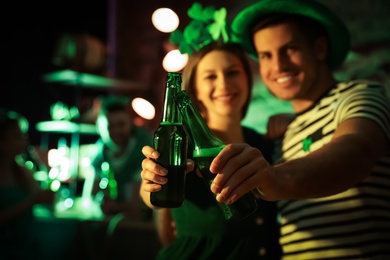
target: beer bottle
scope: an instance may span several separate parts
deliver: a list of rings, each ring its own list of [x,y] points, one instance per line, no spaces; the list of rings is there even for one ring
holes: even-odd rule
[[[182,90],[175,95],[175,101],[182,115],[184,124],[191,139],[192,139],[194,146],[193,155],[196,166],[200,171],[203,178],[208,185],[211,185],[215,175],[209,171],[210,165],[217,154],[225,147],[225,143],[215,136],[208,127],[205,121],[197,109],[196,109],[186,91]],[[224,216],[227,221],[238,221],[248,216],[257,209],[257,201],[251,193],[247,193],[234,203],[230,204],[222,202],[216,202],[220,208]],[[210,189],[210,193],[215,196],[211,191]]]
[[[184,200],[185,176],[188,142],[188,137],[186,132],[182,123],[181,115],[174,103],[174,94],[181,90],[181,73],[175,72],[168,72],[166,78],[166,88],[164,100],[164,104],[162,118],[159,126],[154,133],[153,142],[154,149],[155,149],[160,153],[160,157],[155,161],[168,170],[167,179],[168,179],[167,183],[163,185],[161,191],[150,193],[150,203],[157,207],[171,208],[180,207]]]

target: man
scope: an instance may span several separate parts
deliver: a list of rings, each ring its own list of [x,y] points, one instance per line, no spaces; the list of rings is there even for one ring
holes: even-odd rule
[[[245,193],[253,190],[259,196],[270,201],[277,201],[281,220],[281,241],[285,259],[383,259],[390,254],[390,105],[383,86],[373,82],[365,81],[338,82],[331,72],[342,64],[349,50],[350,38],[346,26],[327,7],[310,0],[262,0],[241,11],[233,21],[232,28],[238,40],[246,49],[251,56],[259,59],[259,70],[263,81],[269,90],[280,99],[291,101],[296,117],[287,130],[279,150],[275,155],[278,163],[274,167],[266,161],[260,151],[245,144],[229,144],[214,160],[210,171],[217,173],[210,190],[217,194],[217,201],[233,202]]]
[[[97,142],[98,152],[92,162],[98,177],[98,182],[100,182],[100,188],[104,188],[105,192],[104,198],[101,206],[104,214],[108,216],[123,213],[128,216],[139,218],[141,213],[145,213],[144,209],[146,208],[142,203],[139,197],[139,188],[141,181],[140,174],[143,157],[141,150],[143,146],[152,144],[152,137],[150,133],[144,129],[133,124],[133,119],[129,105],[128,98],[120,96],[111,96],[103,99],[101,110],[97,119],[97,128],[101,138]]]

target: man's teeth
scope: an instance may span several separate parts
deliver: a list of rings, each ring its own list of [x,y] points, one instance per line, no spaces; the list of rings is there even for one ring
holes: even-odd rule
[[[291,76],[287,76],[287,77],[278,78],[276,81],[279,83],[281,83],[285,82],[290,79],[291,79]]]

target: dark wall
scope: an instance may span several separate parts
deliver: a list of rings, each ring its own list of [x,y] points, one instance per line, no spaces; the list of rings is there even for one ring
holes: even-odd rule
[[[0,96],[0,106],[15,110],[27,116],[30,121],[30,134],[34,143],[38,142],[39,136],[34,127],[35,123],[42,120],[50,120],[48,106],[54,97],[60,96],[64,100],[71,101],[74,97],[74,90],[61,88],[55,89],[54,85],[49,86],[42,81],[42,76],[46,73],[58,70],[52,61],[55,45],[60,35],[65,32],[71,33],[88,32],[104,40],[106,36],[106,20],[107,12],[105,0],[84,0],[78,1],[74,0],[60,1],[33,1],[24,0],[20,1],[7,1],[2,5],[3,17],[7,13],[7,20],[2,23],[1,31],[2,37],[1,43],[2,57],[1,61],[3,65],[2,82]]]
[[[36,133],[34,126],[37,121],[50,120],[49,105],[60,99],[71,105],[75,103],[79,96],[93,96],[110,92],[106,90],[96,90],[84,88],[77,88],[42,81],[42,76],[60,69],[52,60],[58,38],[64,33],[88,33],[108,45],[108,53],[114,62],[107,66],[108,76],[116,78],[144,83],[145,85],[139,92],[133,91],[133,94],[142,95],[150,100],[156,107],[158,116],[161,112],[165,73],[161,65],[165,53],[164,44],[169,38],[169,34],[159,32],[151,24],[151,15],[157,7],[169,7],[178,13],[181,20],[179,28],[183,29],[190,20],[186,12],[194,1],[178,0],[148,0],[142,1],[116,0],[50,0],[38,1],[22,0],[20,1],[6,1],[2,5],[3,14],[1,26],[1,71],[0,106],[10,108],[22,113],[29,118],[31,123],[30,132],[35,143],[39,141],[39,133]],[[379,43],[388,44],[390,37],[388,30],[390,23],[390,5],[388,0],[363,1],[347,0],[343,1],[333,0],[321,0],[332,8],[347,24],[352,33],[354,48],[363,47],[370,50]],[[258,0],[198,0],[204,6],[213,4],[216,8],[227,7],[229,21],[243,7]],[[372,56],[376,61],[385,55]],[[382,64],[388,64],[387,60]]]

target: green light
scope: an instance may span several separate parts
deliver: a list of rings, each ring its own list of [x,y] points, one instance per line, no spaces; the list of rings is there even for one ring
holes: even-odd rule
[[[25,167],[30,170],[33,170],[34,168],[34,163],[31,161],[26,161],[25,163]]]
[[[103,172],[105,172],[109,171],[109,169],[110,167],[108,162],[104,162],[101,164],[101,168]]]
[[[293,113],[291,102],[281,100],[272,95],[262,82],[257,82],[254,86],[252,99],[250,103],[246,117],[242,120],[242,125],[250,127],[260,133],[266,133],[268,120],[270,116],[281,113]]]
[[[46,182],[48,177],[48,173],[45,171],[37,171],[35,172],[34,172],[33,176],[35,180],[42,182]]]
[[[73,206],[74,202],[75,201],[71,198],[67,198],[66,200],[65,198],[64,204],[65,208],[71,208]]]
[[[56,180],[55,180],[51,183],[50,188],[53,192],[54,192],[58,191],[61,185],[60,181]]]
[[[118,195],[117,188],[117,183],[115,179],[110,179],[109,184],[109,192],[110,198],[114,200],[116,199]]]
[[[99,187],[102,189],[106,189],[108,185],[108,179],[106,178],[102,178],[99,183]]]
[[[116,85],[116,81],[111,79],[98,76],[90,74],[82,73],[77,72],[72,70],[62,70],[64,71],[60,71],[48,74],[43,77],[44,80],[48,82],[58,82],[70,85],[82,85],[98,87],[103,87],[112,86]]]

